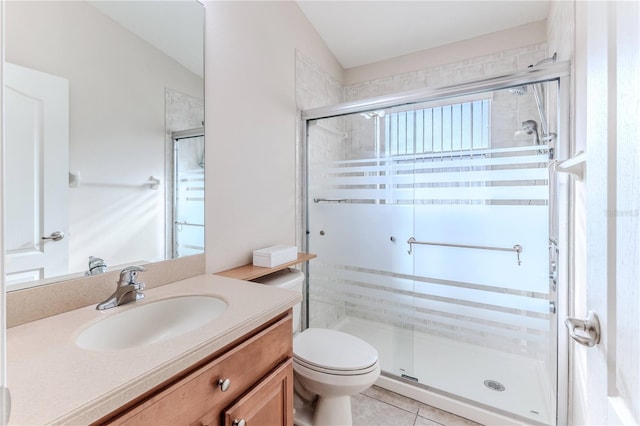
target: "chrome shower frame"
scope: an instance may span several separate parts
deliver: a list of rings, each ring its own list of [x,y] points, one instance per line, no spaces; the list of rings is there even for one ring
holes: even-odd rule
[[[553,62],[543,60],[535,66],[521,71],[435,88],[427,88],[322,107],[304,110],[300,114],[300,142],[297,147],[298,157],[299,195],[300,201],[297,207],[298,223],[303,226],[298,235],[298,240],[304,252],[308,251],[309,222],[308,217],[308,126],[312,120],[336,117],[357,113],[369,113],[387,108],[445,99],[553,81],[558,83],[557,137],[554,141],[554,161],[562,161],[571,157],[574,145],[570,132],[570,75],[571,65],[569,61]],[[557,373],[556,400],[556,425],[566,425],[568,420],[568,408],[569,355],[568,336],[566,328],[557,326],[567,316],[569,304],[569,285],[573,272],[570,267],[571,253],[570,239],[573,235],[572,208],[570,202],[572,191],[571,183],[566,175],[555,174],[550,166],[552,177],[550,187],[555,181],[555,188],[550,195],[550,221],[549,228],[553,248],[558,250],[557,288],[555,312],[557,318],[552,323],[555,328],[557,341],[556,362]],[[417,391],[412,390],[410,386],[387,377],[381,377],[380,383],[389,389],[417,398]],[[428,396],[430,403],[444,408],[451,407],[453,403],[464,403],[434,392]],[[308,327],[308,307],[309,283],[308,265],[303,268],[306,276],[304,292],[303,317],[303,327]],[[542,128],[543,133],[549,129]]]

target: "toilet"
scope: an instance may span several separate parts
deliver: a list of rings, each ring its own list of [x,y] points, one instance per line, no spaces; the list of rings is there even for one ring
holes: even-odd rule
[[[366,342],[354,336],[333,329],[311,328],[301,332],[301,303],[293,307],[293,351],[294,391],[296,398],[294,424],[301,426],[352,426],[352,421],[350,397],[370,387],[376,381],[380,374],[377,350]],[[305,276],[301,271],[289,269],[253,280],[256,282],[302,292]]]

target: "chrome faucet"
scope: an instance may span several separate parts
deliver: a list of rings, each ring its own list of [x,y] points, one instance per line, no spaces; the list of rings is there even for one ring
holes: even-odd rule
[[[145,296],[142,291],[145,287],[144,282],[138,282],[136,279],[138,273],[146,271],[145,268],[138,266],[129,266],[121,271],[119,280],[115,292],[108,298],[96,306],[96,310],[102,310],[109,309],[114,307],[141,299]]]

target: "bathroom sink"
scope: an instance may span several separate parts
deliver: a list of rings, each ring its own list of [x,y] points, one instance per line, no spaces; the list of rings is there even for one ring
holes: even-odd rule
[[[76,344],[83,349],[101,351],[120,350],[159,342],[176,337],[199,328],[214,320],[226,310],[228,304],[221,299],[211,296],[182,296],[139,305],[123,311],[93,324],[84,330],[76,339]]]

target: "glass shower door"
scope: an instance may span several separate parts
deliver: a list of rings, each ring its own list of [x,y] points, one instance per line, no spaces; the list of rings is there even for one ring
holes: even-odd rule
[[[308,250],[319,256],[309,266],[310,281],[309,292],[309,326],[338,329],[357,336],[375,346],[380,355],[381,368],[398,376],[412,377],[414,361],[412,323],[406,315],[411,309],[413,303],[412,290],[413,259],[406,255],[406,246],[402,236],[408,234],[413,222],[413,210],[410,205],[401,205],[394,202],[394,187],[398,178],[397,169],[405,166],[386,160],[381,142],[384,136],[383,111],[313,121],[308,125],[309,150]]]
[[[554,314],[555,290],[549,279],[550,247],[549,164],[556,146],[555,121],[550,118],[557,81],[515,90],[502,90],[308,122],[308,250],[319,255],[309,267],[309,298],[310,326],[337,328],[366,340],[378,349],[383,374],[414,384],[418,388],[438,392],[528,421],[554,425],[556,413],[556,318]]]

